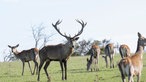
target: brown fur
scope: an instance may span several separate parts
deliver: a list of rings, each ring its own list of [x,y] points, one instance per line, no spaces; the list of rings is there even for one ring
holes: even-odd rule
[[[129,49],[128,45],[124,44],[122,44],[119,49],[119,51],[122,59],[123,58],[129,56],[130,56],[130,47]]]
[[[92,53],[91,51],[92,55],[91,54],[90,59],[87,59],[87,68],[88,72],[90,68],[92,72],[92,70],[97,70],[95,71],[99,70],[99,59],[100,51],[100,47],[96,45],[92,45],[92,49],[91,47]]]
[[[121,73],[121,77],[123,82],[126,82],[126,76],[128,76],[128,82],[134,82],[133,77],[133,76],[137,76],[137,82],[140,82],[140,79],[143,66],[143,59],[142,61],[143,57],[143,54],[144,46],[146,46],[146,38],[142,37],[142,36],[139,32],[138,34],[138,38],[139,36],[137,43],[137,49],[135,54],[131,56],[126,57],[120,60],[120,62],[118,64],[119,69]]]
[[[125,78],[125,74],[126,75],[130,78],[128,79],[130,82],[133,81],[133,76],[137,75],[138,76],[142,75],[141,74],[142,68],[143,66],[142,59],[141,55],[142,57],[142,53],[137,52],[137,53],[134,54],[134,55],[127,57],[123,58],[119,63],[118,65],[120,69],[121,68],[123,69],[120,70],[122,74],[122,78]],[[126,71],[128,71],[128,73],[124,71],[128,70]],[[127,68],[126,67],[126,66],[130,66]],[[121,67],[123,66],[124,68]],[[142,50],[141,52],[143,52]]]
[[[110,68],[114,68],[114,44],[110,43],[106,45],[105,48],[105,56],[102,57],[105,58],[106,65],[106,69],[108,66],[108,61],[107,57],[109,57],[110,63]]]

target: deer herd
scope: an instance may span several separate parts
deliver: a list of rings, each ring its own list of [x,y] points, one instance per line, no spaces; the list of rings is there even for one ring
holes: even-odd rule
[[[40,72],[43,65],[44,65],[44,67],[43,67],[48,80],[49,81],[51,80],[50,76],[47,71],[47,69],[51,61],[59,61],[62,73],[62,80],[67,80],[67,61],[73,52],[75,44],[75,40],[76,41],[80,38],[77,36],[81,35],[87,23],[83,21],[76,20],[81,26],[81,30],[76,34],[73,36],[68,35],[61,33],[59,27],[58,29],[58,25],[63,21],[58,20],[54,25],[52,22],[52,25],[58,33],[62,36],[67,40],[65,44],[59,43],[61,44],[53,45],[49,45],[45,46],[39,50],[40,49],[34,48],[32,48],[28,50],[24,50],[20,52],[16,50],[19,45],[18,43],[16,46],[12,46],[8,45],[14,55],[22,61],[22,66],[23,64],[22,71],[22,76],[24,72],[25,61],[26,62],[28,63],[31,74],[34,75],[36,71],[36,73],[38,76],[37,81],[40,81]],[[118,67],[121,74],[122,81],[125,82],[126,82],[126,75],[128,78],[128,82],[134,82],[133,77],[133,76],[137,76],[137,82],[140,82],[140,79],[143,66],[143,56],[144,48],[146,45],[146,38],[144,37],[138,32],[137,50],[136,51],[134,54],[131,54],[130,49],[128,46],[129,45],[124,44],[120,45],[119,50],[120,56],[121,54],[121,59],[119,60]],[[101,51],[100,46],[93,44],[90,50],[91,50],[91,54],[89,60],[87,57],[87,70],[89,71],[91,68],[91,71],[98,71],[99,69],[99,59],[100,53]],[[104,59],[106,64],[106,68],[108,68],[108,59],[109,57],[110,67],[110,68],[114,68],[115,67],[114,62],[114,48],[115,48],[113,43],[110,43],[106,45],[104,49],[105,53],[106,54],[102,56]],[[33,72],[32,71],[29,61],[33,61],[35,66]],[[39,58],[40,62],[38,64],[38,60]],[[44,64],[45,62],[45,65]]]

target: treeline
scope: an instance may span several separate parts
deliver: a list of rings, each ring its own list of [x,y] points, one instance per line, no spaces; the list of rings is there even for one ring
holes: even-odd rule
[[[75,49],[73,54],[71,55],[74,56],[79,56],[86,55],[90,55],[91,50],[90,50],[92,45],[94,44],[100,46],[101,52],[101,54],[104,54],[104,49],[105,45],[108,45],[106,44],[111,43],[111,40],[103,39],[102,41],[96,40],[93,41],[89,40],[83,40],[76,43]],[[117,42],[115,45],[115,48],[119,48],[119,44]]]

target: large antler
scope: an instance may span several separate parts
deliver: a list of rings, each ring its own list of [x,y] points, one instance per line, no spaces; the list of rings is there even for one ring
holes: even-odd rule
[[[82,27],[80,31],[76,34],[75,35],[73,38],[77,37],[78,36],[82,33],[85,26],[86,26],[87,22],[85,24],[82,19],[81,21],[77,20],[76,20],[77,22],[81,24]]]
[[[52,25],[60,35],[64,36],[62,37],[67,37],[66,34],[64,35],[61,33],[59,28],[57,28],[57,24],[58,25],[63,21],[58,20],[55,24],[55,26],[52,22]]]

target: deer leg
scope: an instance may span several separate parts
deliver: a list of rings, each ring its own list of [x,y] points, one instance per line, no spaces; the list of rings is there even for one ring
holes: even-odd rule
[[[128,82],[134,82],[133,77],[132,71],[132,67],[130,67],[129,72],[128,78]]]
[[[50,63],[50,61],[46,61],[46,63],[44,67],[44,70],[48,79],[49,82],[51,80],[49,75],[47,71],[47,69]]]
[[[110,55],[109,59],[110,57],[110,68],[113,68],[113,59]]]
[[[107,56],[105,56],[106,68],[108,68],[108,63]]]
[[[35,72],[35,69],[36,69],[36,74],[38,74],[38,63],[36,61],[33,61],[34,62],[35,66],[34,65],[33,76]],[[36,69],[37,68],[37,69]]]
[[[129,75],[128,78],[128,82],[135,82],[133,80],[133,76],[131,75]]]
[[[62,80],[64,80],[64,70],[62,61],[60,61],[60,64],[62,72]]]
[[[98,60],[97,58],[95,63],[96,69],[96,71],[99,71],[99,65]]]
[[[111,63],[112,61],[112,68],[114,68],[114,57],[112,53]]]
[[[44,63],[44,61],[40,61],[39,69],[38,72],[38,76],[37,80],[40,81],[40,71]]]
[[[137,82],[140,82],[140,78],[141,74],[138,74],[137,77]]]
[[[134,82],[133,77],[134,71],[134,67],[132,66],[130,66],[129,69],[128,82]]]
[[[32,75],[33,75],[31,67],[29,62],[28,61],[29,68]]]
[[[99,71],[99,53],[96,59],[97,63],[97,71]]]
[[[24,70],[25,62],[22,62],[23,65],[22,70],[22,75],[23,77]]]
[[[120,67],[121,77],[123,82],[127,82],[126,81],[125,75],[124,75],[122,70],[121,69]]]
[[[64,62],[65,72],[65,80],[67,80],[67,61]]]

